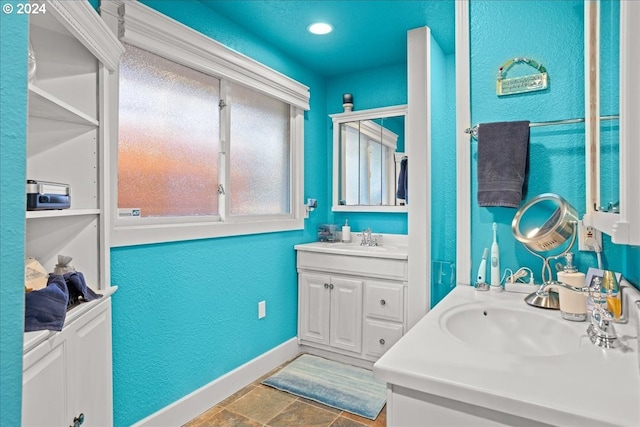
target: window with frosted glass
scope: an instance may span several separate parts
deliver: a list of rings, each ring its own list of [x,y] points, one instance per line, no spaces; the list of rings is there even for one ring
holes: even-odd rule
[[[279,215],[291,213],[290,188],[290,105],[239,85],[231,85],[229,164],[230,171],[228,189],[230,215]]]
[[[219,134],[220,124],[219,102],[220,96],[220,80],[143,50],[127,45],[120,67],[119,103],[118,180],[118,208],[139,208],[142,217],[201,216],[218,215]]]

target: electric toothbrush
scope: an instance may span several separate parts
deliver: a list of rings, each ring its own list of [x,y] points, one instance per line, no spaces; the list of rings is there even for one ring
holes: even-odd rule
[[[483,254],[478,271],[477,276],[477,282],[478,284],[482,283],[486,283],[486,262],[489,252],[489,248],[485,248]]]
[[[495,221],[493,224],[493,242],[491,246],[491,285],[491,289],[499,291],[503,289],[501,287],[500,264],[500,260],[499,247],[497,241],[497,224]]]

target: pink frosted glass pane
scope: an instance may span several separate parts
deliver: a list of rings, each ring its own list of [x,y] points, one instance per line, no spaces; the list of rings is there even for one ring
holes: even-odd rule
[[[217,188],[218,182],[219,120],[219,80],[137,48],[128,45],[122,59],[120,71],[118,165],[118,208],[140,208],[142,217],[218,215],[218,201]]]
[[[230,181],[229,185],[230,213],[234,215],[251,215],[286,214],[290,213],[290,154],[289,131],[290,110],[287,104],[238,85],[232,85],[230,160]]]

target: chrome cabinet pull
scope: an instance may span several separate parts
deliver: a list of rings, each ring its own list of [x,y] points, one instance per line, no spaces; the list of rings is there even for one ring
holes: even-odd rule
[[[334,289],[334,285],[332,284],[330,284],[329,287],[332,291]]]
[[[324,283],[324,287],[325,289],[329,289],[329,284],[328,283]]]
[[[381,338],[379,341],[380,344],[383,345],[385,344],[385,340]]]
[[[380,300],[380,305],[384,306],[385,304],[386,306],[386,301],[383,299]]]

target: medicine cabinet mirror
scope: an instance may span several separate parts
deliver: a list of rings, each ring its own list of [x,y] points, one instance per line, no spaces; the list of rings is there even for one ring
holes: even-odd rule
[[[333,211],[388,212],[407,212],[405,191],[406,187],[406,171],[407,159],[404,153],[407,106],[402,105],[352,112],[348,112],[331,115],[333,123]]]
[[[611,236],[612,243],[640,245],[640,198],[637,191],[637,184],[640,180],[640,150],[637,143],[637,137],[640,127],[637,118],[640,113],[640,103],[637,96],[640,86],[636,75],[640,60],[637,48],[633,48],[640,34],[640,5],[634,2],[585,1],[585,56],[587,60],[585,85],[586,105],[586,137],[587,141],[586,158],[586,191],[587,211],[584,222]]]

